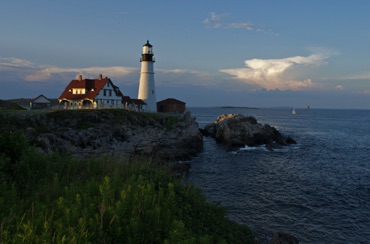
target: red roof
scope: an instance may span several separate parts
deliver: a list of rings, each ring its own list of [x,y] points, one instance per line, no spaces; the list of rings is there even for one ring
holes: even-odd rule
[[[110,79],[106,77],[107,78],[99,79],[90,79],[76,80],[72,80],[60,96],[59,99],[77,100],[88,99],[94,99],[102,88],[106,85],[107,82],[110,82],[113,86],[113,84]],[[72,89],[76,89],[77,88],[85,89],[85,94],[73,94]],[[118,90],[118,95],[122,95],[123,94],[119,91],[118,87],[114,86],[116,92],[116,94]]]
[[[168,104],[184,104],[186,103],[179,100],[172,98],[167,98],[167,99],[157,102],[159,104],[163,103]]]

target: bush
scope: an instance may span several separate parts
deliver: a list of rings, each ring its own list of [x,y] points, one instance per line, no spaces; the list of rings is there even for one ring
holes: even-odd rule
[[[86,159],[78,160],[61,154],[43,155],[30,148],[24,136],[18,133],[2,132],[0,136],[1,149],[0,156],[1,167],[0,208],[4,210],[0,212],[0,243],[40,243],[44,242],[61,243],[196,243],[245,243],[252,242],[254,236],[248,228],[225,219],[225,210],[207,202],[200,190],[190,185],[185,185],[173,177],[167,167],[146,163],[143,159],[128,162],[112,158]]]

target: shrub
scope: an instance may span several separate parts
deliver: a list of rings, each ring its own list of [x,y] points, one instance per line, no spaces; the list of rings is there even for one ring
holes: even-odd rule
[[[45,242],[58,243],[211,243],[247,243],[253,240],[253,234],[248,228],[225,219],[226,210],[207,202],[200,190],[191,185],[185,185],[173,177],[167,167],[152,163],[147,163],[142,159],[128,162],[113,158],[83,159],[79,160],[62,154],[43,155],[30,148],[24,136],[18,133],[2,132],[0,136],[1,149],[0,158],[1,165],[0,172],[2,179],[0,187],[0,208],[4,210],[0,212],[0,243],[41,243]],[[5,145],[4,140],[8,141],[10,145]]]

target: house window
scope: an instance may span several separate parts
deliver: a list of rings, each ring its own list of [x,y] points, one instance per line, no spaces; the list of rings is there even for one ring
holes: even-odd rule
[[[104,91],[104,96],[106,96],[106,90],[104,88],[103,93]]]
[[[110,83],[108,81],[107,86],[108,87],[110,87]]]
[[[109,96],[112,96],[112,90],[109,90]]]

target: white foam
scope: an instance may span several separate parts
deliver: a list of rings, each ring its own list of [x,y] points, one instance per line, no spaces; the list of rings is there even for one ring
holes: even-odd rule
[[[249,151],[262,150],[266,150],[265,145],[258,146],[254,147],[252,147],[245,145],[245,147],[239,149],[239,150],[244,151]]]

